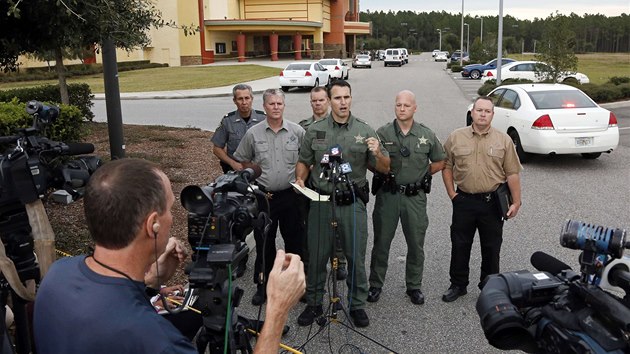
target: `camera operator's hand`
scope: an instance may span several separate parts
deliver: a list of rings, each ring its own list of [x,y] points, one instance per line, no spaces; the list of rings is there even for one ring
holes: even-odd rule
[[[180,263],[186,259],[188,255],[185,249],[180,241],[173,237],[169,238],[169,239],[164,252],[158,257],[157,264],[154,262],[145,274],[145,283],[148,287],[157,288],[159,287],[161,282],[166,282],[174,275]],[[157,273],[158,269],[160,273]]]
[[[237,161],[233,160],[233,164],[232,162],[230,165],[234,171],[240,171],[244,169],[244,168],[243,164]]]
[[[269,353],[278,351],[278,347],[284,326],[288,317],[288,313],[304,294],[306,285],[305,280],[304,265],[299,256],[292,254],[287,254],[282,250],[278,250],[273,268],[269,275],[267,287],[267,295],[266,316],[265,323],[253,353]]]

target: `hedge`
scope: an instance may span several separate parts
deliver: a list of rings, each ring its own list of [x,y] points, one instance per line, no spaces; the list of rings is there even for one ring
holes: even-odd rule
[[[614,77],[604,84],[580,84],[576,82],[566,82],[564,83],[578,88],[588,95],[593,100],[598,103],[604,103],[627,99],[630,99],[630,77]],[[488,80],[478,89],[477,94],[481,96],[485,96],[491,91],[496,88],[496,80]],[[525,83],[530,83],[533,81],[520,79],[518,80],[507,79],[507,80],[502,81],[502,85],[507,85]]]
[[[25,103],[32,100],[36,100],[44,102],[50,102],[60,104],[61,100],[59,89],[59,85],[44,85],[28,88],[22,88],[0,91],[0,102],[10,102],[15,98],[20,102]],[[93,104],[92,100],[94,96],[92,94],[89,85],[85,83],[68,84],[68,88],[70,104],[77,107],[81,111],[83,119],[90,121],[93,119],[94,115],[91,110]]]
[[[38,135],[42,135],[54,141],[69,142],[80,142],[87,132],[83,124],[84,120],[81,112],[76,106],[59,104],[60,114],[54,123],[43,131],[39,132]],[[15,135],[18,129],[30,127],[33,125],[33,117],[25,112],[26,104],[15,99],[10,102],[0,102],[0,135],[5,136]],[[43,102],[47,105],[51,105],[51,102]]]

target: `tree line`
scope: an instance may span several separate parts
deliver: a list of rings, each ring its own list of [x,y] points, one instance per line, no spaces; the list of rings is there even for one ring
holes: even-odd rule
[[[609,17],[599,14],[585,14],[581,16],[573,13],[567,16],[555,13],[544,19],[520,20],[505,14],[503,21],[503,47],[507,53],[539,52],[545,28],[551,18],[562,17],[572,35],[572,46],[576,53],[601,52],[625,53],[630,52],[630,15],[624,13],[618,16]],[[450,52],[460,48],[461,15],[444,12],[423,12],[405,11],[371,12],[361,12],[359,17],[362,22],[372,22],[372,35],[359,37],[358,44],[367,50],[391,47],[406,47],[414,50],[429,51],[440,47],[440,28],[441,32],[442,49]],[[484,42],[496,41],[498,30],[498,16],[467,16],[463,20],[469,25],[464,27],[464,47],[469,41],[471,48],[475,41]],[[480,32],[483,22],[483,40]]]

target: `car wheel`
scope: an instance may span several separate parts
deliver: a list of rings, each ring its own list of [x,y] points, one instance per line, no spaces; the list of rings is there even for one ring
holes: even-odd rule
[[[596,152],[598,153],[583,153],[581,154],[582,158],[587,159],[596,159],[601,156],[601,152]]]
[[[372,66],[371,65],[367,67],[369,68],[370,70]]]
[[[519,135],[517,131],[516,130],[512,130],[508,132],[508,133],[514,144],[515,145],[517,154],[521,163],[525,163],[529,161],[531,154],[528,153],[523,150]]]
[[[472,70],[469,75],[471,79],[476,79],[474,80],[480,79],[481,75],[480,71],[476,70]]]
[[[289,88],[289,86],[282,86],[281,89],[283,92],[288,92]]]
[[[348,80],[349,78],[349,70],[346,74],[346,77],[345,75],[344,80]]]
[[[319,81],[317,78],[316,80],[313,87],[314,88],[319,86]]]

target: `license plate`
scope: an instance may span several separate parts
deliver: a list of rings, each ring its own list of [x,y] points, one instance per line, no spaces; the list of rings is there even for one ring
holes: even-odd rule
[[[579,138],[575,138],[575,143],[577,147],[581,147],[594,145],[593,144],[593,137],[577,137]]]
[[[291,83],[297,83],[297,81],[295,78],[294,80],[290,80]]]

